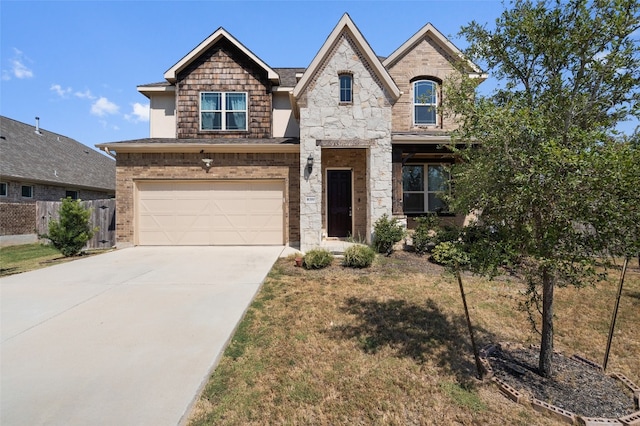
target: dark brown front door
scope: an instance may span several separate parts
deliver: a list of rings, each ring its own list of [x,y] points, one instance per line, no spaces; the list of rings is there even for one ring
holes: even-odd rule
[[[327,173],[327,219],[328,237],[346,237],[352,234],[352,179],[350,170],[328,170]]]

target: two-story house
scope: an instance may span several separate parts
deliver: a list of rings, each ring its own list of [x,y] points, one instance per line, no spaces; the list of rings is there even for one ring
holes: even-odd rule
[[[139,86],[137,90],[150,99],[150,138],[97,145],[117,158],[117,240],[119,245],[223,245],[299,244],[302,251],[321,245],[324,239],[351,237],[370,242],[374,223],[384,215],[403,217],[447,210],[438,195],[449,188],[445,165],[454,159],[445,147],[455,123],[444,117],[440,110],[443,81],[455,70],[453,63],[461,59],[461,52],[429,23],[384,60],[378,57],[348,15],[344,14],[310,64],[305,68],[271,68],[224,29],[218,29],[168,70],[164,82]],[[478,67],[468,62],[470,75],[486,78]]]

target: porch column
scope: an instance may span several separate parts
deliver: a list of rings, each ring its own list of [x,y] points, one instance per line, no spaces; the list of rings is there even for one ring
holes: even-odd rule
[[[402,175],[402,157],[403,151],[401,147],[392,146],[392,210],[394,216],[400,215],[404,215],[403,208],[403,198]]]

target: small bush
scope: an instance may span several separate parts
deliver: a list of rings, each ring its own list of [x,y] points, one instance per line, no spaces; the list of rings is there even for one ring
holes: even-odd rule
[[[434,229],[438,226],[438,218],[434,215],[429,215],[427,216],[422,216],[415,219],[418,224],[412,236],[413,246],[415,252],[420,255],[426,253],[431,245],[434,244],[435,238],[435,233]]]
[[[90,211],[82,206],[79,200],[73,200],[70,198],[65,198],[62,202],[59,213],[60,218],[59,221],[53,221],[49,222],[48,234],[43,236],[51,241],[52,245],[66,257],[77,255],[85,245],[93,236],[94,232],[89,223]]]
[[[365,268],[371,266],[375,258],[375,251],[371,247],[364,245],[355,245],[347,248],[344,253],[343,264],[344,266],[356,268]]]
[[[328,266],[332,263],[334,257],[328,250],[324,249],[313,249],[308,251],[305,255],[303,259],[303,266],[307,269],[320,269],[324,268]]]
[[[400,241],[405,235],[405,229],[396,218],[390,218],[385,214],[374,223],[374,237],[373,246],[378,253],[384,253],[389,256],[392,253],[394,244]]]
[[[464,267],[469,264],[470,260],[469,254],[463,250],[462,244],[457,242],[446,241],[436,245],[432,252],[432,260],[436,263],[452,268]]]

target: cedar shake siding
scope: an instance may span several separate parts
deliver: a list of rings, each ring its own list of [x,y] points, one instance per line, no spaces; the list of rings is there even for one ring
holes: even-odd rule
[[[116,177],[117,192],[118,196],[116,217],[117,243],[134,243],[135,208],[135,181],[140,180],[244,180],[248,179],[269,180],[281,180],[285,182],[285,193],[284,220],[285,238],[287,243],[300,241],[300,203],[299,190],[300,180],[299,157],[298,153],[211,153],[206,155],[213,160],[213,165],[206,174],[201,165],[201,155],[197,153],[119,153]]]
[[[178,80],[176,84],[177,126],[177,139],[202,138],[270,138],[272,134],[271,123],[272,104],[271,85],[264,70],[259,67],[231,43],[227,40],[222,40],[209,49],[191,64],[178,74]],[[199,114],[200,94],[204,91],[237,92],[246,92],[248,105],[248,131],[243,131],[201,131]]]

